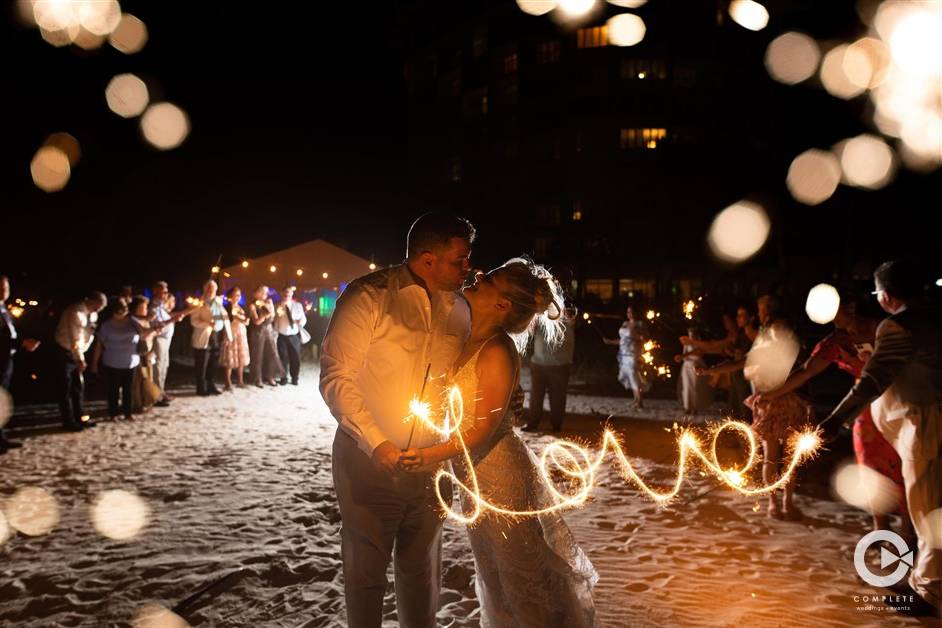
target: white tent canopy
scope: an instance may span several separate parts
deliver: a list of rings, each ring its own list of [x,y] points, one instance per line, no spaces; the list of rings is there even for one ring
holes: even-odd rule
[[[221,269],[221,282],[223,291],[237,285],[245,294],[261,284],[279,291],[288,284],[295,286],[302,292],[317,290],[340,290],[353,279],[371,272],[372,261],[360,257],[322,239],[317,239],[255,258],[245,260],[241,263]]]

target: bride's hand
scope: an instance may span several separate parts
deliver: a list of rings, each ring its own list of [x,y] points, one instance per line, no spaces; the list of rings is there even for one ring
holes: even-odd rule
[[[398,466],[401,471],[413,471],[425,465],[424,456],[421,449],[417,448],[411,448],[401,453],[399,459]]]

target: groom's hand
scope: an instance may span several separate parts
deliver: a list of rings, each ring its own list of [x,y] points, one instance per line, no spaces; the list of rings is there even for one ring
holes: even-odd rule
[[[413,448],[399,453],[398,468],[403,471],[410,471],[418,469],[425,465],[424,457],[421,450],[417,448]]]
[[[391,474],[396,472],[399,460],[400,452],[399,448],[389,441],[384,441],[373,450],[372,457],[372,461],[375,467],[379,470]]]

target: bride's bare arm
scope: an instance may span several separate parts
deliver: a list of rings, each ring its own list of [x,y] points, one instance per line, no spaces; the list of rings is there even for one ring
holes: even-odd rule
[[[461,437],[467,448],[471,450],[484,443],[494,432],[504,415],[510,401],[517,368],[516,351],[511,341],[504,336],[488,342],[482,350],[478,358],[477,367],[478,391],[462,391],[463,395],[476,395],[475,417],[464,417],[464,421],[471,426],[461,430]],[[462,454],[461,444],[457,434],[444,443],[430,447],[418,449],[413,448],[403,453],[400,459],[400,466],[407,470],[438,463]]]

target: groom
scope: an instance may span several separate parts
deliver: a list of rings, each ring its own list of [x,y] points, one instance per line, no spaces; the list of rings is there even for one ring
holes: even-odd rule
[[[320,392],[339,425],[333,445],[333,478],[342,517],[342,553],[348,626],[372,628],[381,626],[387,567],[393,555],[398,616],[401,626],[430,628],[436,625],[440,579],[442,521],[432,483],[433,473],[399,474],[397,468],[400,452],[410,446],[411,423],[404,422],[412,396],[419,394],[427,371],[432,378],[442,376],[455,362],[471,328],[469,307],[457,293],[470,269],[470,254],[476,231],[467,220],[448,214],[429,213],[415,220],[407,237],[407,261],[353,280],[337,302],[321,352]],[[417,428],[411,441],[412,448],[435,444],[437,435]],[[440,387],[428,385],[425,392],[433,407],[438,407],[433,392]]]

